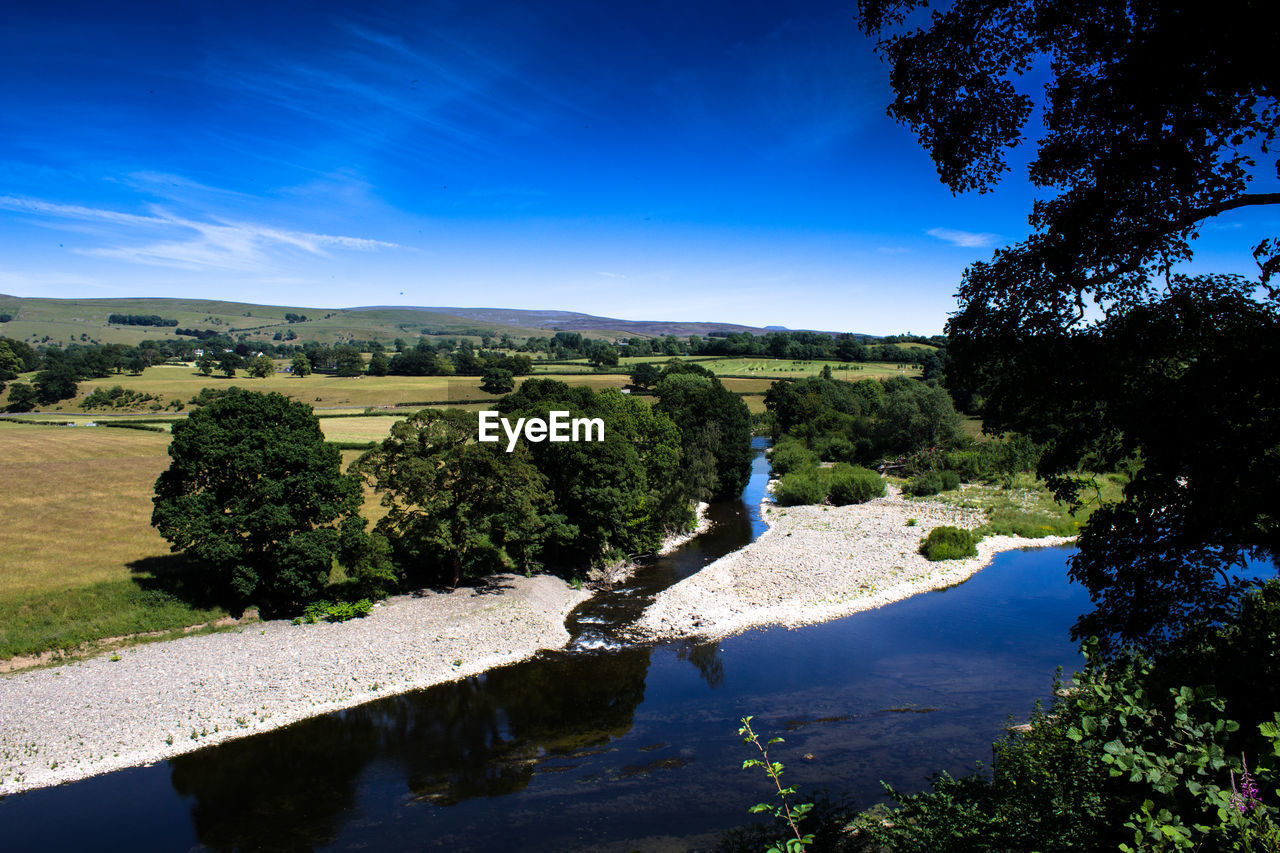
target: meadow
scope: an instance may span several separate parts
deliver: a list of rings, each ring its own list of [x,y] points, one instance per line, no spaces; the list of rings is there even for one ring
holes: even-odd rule
[[[959,508],[980,510],[986,513],[988,520],[983,532],[989,535],[1010,535],[1037,538],[1048,535],[1059,536],[1074,536],[1099,506],[1120,501],[1127,478],[1119,473],[1097,474],[1090,472],[1076,472],[1075,475],[1088,483],[1080,496],[1080,506],[1073,507],[1057,502],[1045,483],[1030,473],[1017,473],[1008,484],[973,483],[929,497],[928,501],[940,501]],[[905,481],[892,477],[895,484],[902,485]]]
[[[229,617],[228,611],[200,594],[199,581],[150,524],[155,479],[169,466],[167,434],[137,430],[16,424],[0,419],[0,501],[5,508],[5,524],[0,527],[0,661],[49,651],[70,652],[89,642],[151,632],[169,632]],[[385,436],[397,418],[389,417],[325,418],[321,426],[336,428],[337,441],[375,440]],[[375,522],[384,512],[373,492],[366,489],[365,517]],[[342,451],[344,469],[360,455],[360,451]]]
[[[168,435],[135,430],[20,425],[0,422],[0,502],[5,508],[5,523],[0,526],[0,659],[52,649],[69,649],[89,640],[142,632],[171,630],[227,616],[222,608],[197,606],[164,591],[164,568],[172,563],[168,545],[150,525],[151,501],[155,479],[168,465]]]
[[[834,360],[819,360],[807,361],[747,357],[743,358],[719,358],[698,363],[722,377],[758,377],[771,379],[796,379],[819,375],[828,366],[834,378],[855,381],[866,379],[880,379],[896,376],[916,377],[920,375],[920,370],[909,365],[875,362],[853,363]]]
[[[253,378],[242,372],[230,379],[218,373],[206,376],[187,365],[160,365],[149,368],[138,375],[121,374],[80,382],[77,397],[49,407],[44,411],[107,414],[115,412],[109,409],[84,410],[82,401],[97,388],[107,390],[114,386],[160,398],[153,408],[162,413],[168,405],[179,402],[185,405],[204,388],[223,388],[236,386],[255,391],[276,392],[312,406],[318,410],[446,403],[453,401],[482,401],[498,399],[501,395],[492,395],[480,390],[480,377],[442,377],[367,376],[345,377],[317,374],[301,377],[279,372],[268,378]],[[596,388],[625,386],[629,380],[623,375],[603,374],[599,375],[565,377],[572,384]],[[22,381],[30,381],[31,376],[24,376]]]
[[[920,376],[920,370],[916,367],[888,362],[873,362],[853,363],[834,360],[799,360],[752,357],[682,356],[677,360],[694,362],[723,378],[738,378],[797,379],[819,375],[825,367],[830,367],[834,378],[855,381],[870,378],[882,379],[892,376]],[[534,372],[541,374],[572,373],[594,370],[586,358],[552,364],[534,363]],[[629,372],[634,365],[644,363],[662,364],[672,358],[668,356],[631,356],[621,358],[616,371]],[[932,349],[919,345],[922,350]]]

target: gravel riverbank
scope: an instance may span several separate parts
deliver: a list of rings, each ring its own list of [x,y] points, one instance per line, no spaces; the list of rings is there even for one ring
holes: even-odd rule
[[[960,509],[937,501],[907,500],[891,485],[889,495],[864,504],[839,507],[808,506],[778,507],[766,502],[762,511],[770,528],[748,546],[722,558],[659,594],[630,632],[638,639],[654,640],[693,637],[718,639],[753,628],[777,625],[793,627],[827,621],[963,581],[988,564],[997,552],[1018,548],[1052,546],[1073,541],[1059,536],[1034,539],[1004,536],[989,537],[977,545],[977,558],[932,563],[918,553],[919,541],[937,526],[979,527],[986,519],[981,511]]]
[[[196,636],[121,649],[116,660],[105,654],[88,660],[0,676],[0,795],[57,784],[165,758],[387,696],[458,679],[533,656],[538,650],[561,648],[571,639],[564,626],[567,613],[590,595],[554,577],[499,576],[486,588],[390,598],[368,617],[338,624],[294,625],[285,621],[254,623],[232,632]],[[895,494],[865,504],[846,507],[764,507],[770,528],[754,542],[661,593],[632,631],[639,639],[725,636],[763,625],[795,626],[829,620],[963,580],[988,563],[996,552],[1018,547],[1060,544],[1069,540],[995,537],[980,542],[978,558],[931,564],[916,552],[921,537],[938,525],[979,526],[983,514],[934,502],[908,501]]]
[[[121,649],[117,661],[106,655],[79,662],[0,677],[0,795],[61,783],[126,767],[140,765],[379,698],[461,678],[533,656],[538,650],[560,648],[571,639],[563,624],[569,611],[589,595],[553,577],[499,576],[486,588],[397,597],[377,606],[369,617],[336,624],[294,625],[285,621],[254,623],[237,632],[203,635]]]

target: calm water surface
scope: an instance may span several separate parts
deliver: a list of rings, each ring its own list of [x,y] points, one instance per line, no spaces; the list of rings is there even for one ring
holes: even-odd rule
[[[769,797],[764,778],[738,769],[748,753],[736,734],[739,717],[753,713],[758,731],[787,737],[776,757],[788,764],[788,782],[849,794],[867,806],[881,798],[880,780],[918,790],[933,771],[968,772],[976,761],[990,761],[990,745],[1011,717],[1022,722],[1035,699],[1048,696],[1055,667],[1074,668],[1080,661],[1066,631],[1088,604],[1084,591],[1066,581],[1066,549],[1006,553],[968,582],[824,625],[754,632],[717,643],[627,647],[610,630],[637,613],[652,594],[756,536],[763,526],[756,511],[767,471],[760,459],[743,501],[713,507],[718,527],[683,550],[646,568],[624,594],[583,607],[571,619],[575,647],[460,682],[382,700],[174,759],[0,801],[5,849],[184,850],[682,850],[710,846],[724,828],[747,822],[746,807]]]

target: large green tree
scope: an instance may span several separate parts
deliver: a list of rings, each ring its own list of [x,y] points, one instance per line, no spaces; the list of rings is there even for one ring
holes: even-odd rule
[[[75,368],[69,361],[59,360],[51,363],[36,375],[33,382],[39,403],[46,406],[51,405],[65,399],[73,398],[78,392],[78,381],[80,377]]]
[[[988,191],[996,185],[1037,106],[1026,78],[1044,76],[1043,128],[1027,173],[1038,192],[1027,237],[967,269],[959,294],[960,309],[950,322],[948,381],[954,390],[981,402],[988,431],[1019,430],[1046,444],[1039,468],[1066,498],[1080,493],[1070,471],[1129,459],[1138,471],[1121,504],[1094,515],[1071,571],[1090,588],[1097,610],[1077,631],[1158,648],[1192,625],[1223,620],[1248,583],[1241,578],[1245,556],[1280,551],[1280,526],[1272,485],[1280,478],[1280,393],[1273,365],[1280,345],[1280,291],[1272,283],[1280,261],[1278,241],[1255,236],[1245,246],[1260,267],[1257,279],[1184,273],[1205,222],[1235,209],[1280,203],[1275,178],[1280,169],[1272,144],[1280,127],[1280,81],[1273,58],[1280,26],[1271,4],[1249,0],[1196,4],[1149,0],[1107,0],[1086,4],[1055,0],[959,0],[923,15],[927,0],[862,0],[860,22],[867,32],[881,34],[896,97],[889,112],[916,132],[952,191]]]
[[[356,347],[348,345],[334,347],[333,353],[336,375],[343,377],[353,377],[364,373],[365,365],[362,354]]]
[[[480,388],[484,392],[492,394],[505,394],[513,390],[515,384],[512,372],[504,369],[491,367],[484,371]]]
[[[682,453],[681,466],[690,495],[697,500],[715,500],[736,497],[741,493],[749,477],[752,454],[750,414],[742,398],[725,388],[718,378],[708,372],[699,373],[683,372],[678,365],[671,365],[655,388],[659,401],[654,408],[670,417],[680,429]]]
[[[291,368],[294,375],[300,378],[305,377],[311,374],[312,370],[310,361],[304,353],[299,352],[294,355],[291,362]]]
[[[598,392],[548,379],[530,379],[496,405],[508,419],[531,417],[547,419],[551,411],[568,411],[571,418],[599,418],[604,424],[603,441],[540,442],[528,445],[533,462],[547,478],[559,512],[578,530],[576,537],[553,551],[555,558],[568,565],[599,560],[607,555],[651,553],[668,533],[686,528],[691,519],[690,498],[680,473],[680,430],[665,414],[612,388]]]
[[[173,426],[169,467],[156,481],[152,522],[172,546],[215,575],[218,582],[242,602],[254,602],[272,612],[295,608],[323,590],[339,547],[342,522],[356,515],[362,502],[359,478],[342,474],[340,452],[326,442],[311,408],[276,393],[263,394],[232,387]]]
[[[497,444],[476,442],[477,422],[474,413],[425,409],[396,424],[383,444],[365,454],[354,466],[380,494],[387,511],[375,529],[390,542],[398,565],[418,581],[452,583],[504,571],[539,571],[544,544],[550,538],[571,536],[575,531],[565,527],[555,513],[545,477],[532,465],[524,448],[510,454]]]
[[[27,412],[33,410],[38,402],[37,393],[32,385],[22,382],[14,382],[9,388],[8,402],[5,411],[16,412]]]

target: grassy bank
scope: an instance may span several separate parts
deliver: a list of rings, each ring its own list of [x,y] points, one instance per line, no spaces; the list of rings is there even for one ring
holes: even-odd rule
[[[1042,481],[1029,474],[1018,474],[1009,487],[986,484],[968,484],[958,490],[945,492],[926,498],[910,499],[944,503],[962,509],[980,510],[986,514],[987,522],[981,529],[984,535],[1006,535],[1036,538],[1047,536],[1075,536],[1094,510],[1103,503],[1113,503],[1120,499],[1125,479],[1122,475],[1112,474],[1091,476],[1092,485],[1081,494],[1083,505],[1073,511],[1067,505],[1058,503]]]

